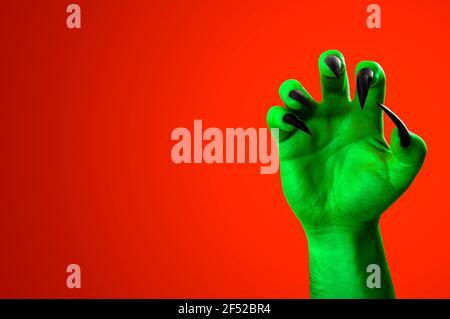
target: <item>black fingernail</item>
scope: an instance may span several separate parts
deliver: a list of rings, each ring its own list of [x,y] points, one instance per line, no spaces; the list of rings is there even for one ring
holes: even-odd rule
[[[335,55],[329,55],[325,60],[325,62],[337,78],[339,78],[341,74],[342,70],[342,63],[340,59],[340,58]]]
[[[357,89],[359,101],[362,109],[364,108],[364,106],[368,93],[374,74],[372,70],[368,68],[364,68],[359,71],[359,72],[357,76]]]
[[[296,90],[291,90],[289,93],[289,97],[302,104],[303,105],[307,106],[311,106],[311,103],[309,99],[299,90],[295,89]]]
[[[409,146],[411,141],[411,137],[409,131],[406,126],[403,122],[397,115],[384,105],[380,103],[376,104],[385,112],[395,125],[397,128],[399,133],[400,141],[402,146],[405,147]]]
[[[310,135],[312,135],[311,131],[309,129],[303,121],[301,120],[295,115],[291,113],[288,113],[283,116],[283,121],[301,130]]]

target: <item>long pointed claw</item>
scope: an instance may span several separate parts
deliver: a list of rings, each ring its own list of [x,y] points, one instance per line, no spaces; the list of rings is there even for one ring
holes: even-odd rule
[[[309,129],[303,121],[298,118],[298,117],[291,113],[288,113],[283,116],[283,121],[301,130],[310,135],[312,135],[311,131]]]
[[[325,62],[330,69],[339,80],[342,70],[342,63],[340,59],[335,55],[329,55],[325,60]]]
[[[308,107],[311,106],[311,102],[308,99],[300,90],[294,89],[289,92],[289,97],[295,100],[303,105],[308,106]]]
[[[400,140],[401,145],[404,147],[410,146],[411,138],[409,131],[406,126],[400,118],[392,111],[387,107],[381,103],[377,103],[377,104],[389,117],[398,129]]]
[[[364,106],[368,93],[374,74],[372,70],[368,68],[364,68],[359,71],[359,72],[357,76],[357,89],[359,101],[362,109],[364,108]]]

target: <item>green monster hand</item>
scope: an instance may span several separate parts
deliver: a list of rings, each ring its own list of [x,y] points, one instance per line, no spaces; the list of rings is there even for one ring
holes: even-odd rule
[[[384,105],[386,79],[384,72],[378,63],[366,61],[359,63],[356,70],[357,97],[350,99],[348,78],[343,55],[339,51],[331,50],[323,53],[319,59],[319,66],[323,99],[321,103],[315,101],[297,80],[287,80],[280,86],[280,95],[286,107],[274,106],[267,113],[268,128],[277,129],[282,187],[287,201],[304,228],[308,240],[310,277],[310,293],[312,298],[395,298],[394,290],[385,257],[379,229],[379,217],[410,185],[419,171],[426,155],[426,145],[420,137],[409,132],[400,119]],[[384,138],[383,111],[389,116],[396,126],[393,130],[389,146]]]

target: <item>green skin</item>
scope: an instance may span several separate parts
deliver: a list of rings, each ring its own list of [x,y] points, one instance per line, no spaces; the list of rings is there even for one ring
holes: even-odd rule
[[[411,132],[411,144],[406,147],[401,146],[397,129],[393,129],[390,145],[385,141],[382,112],[376,103],[384,103],[386,82],[383,69],[375,62],[365,61],[358,64],[355,74],[362,68],[370,68],[374,74],[365,105],[362,110],[356,94],[354,100],[350,98],[348,79],[344,58],[341,53],[335,50],[323,52],[319,59],[323,101],[318,104],[297,80],[287,80],[280,86],[280,95],[286,107],[274,106],[267,113],[268,128],[279,130],[275,136],[278,140],[280,163],[280,170],[283,192],[290,206],[302,224],[308,240],[311,298],[395,298],[394,290],[385,256],[379,228],[379,221],[382,213],[399,198],[412,182],[422,166],[427,150],[424,141]],[[287,112],[295,113],[303,120],[312,132],[311,136],[281,120]],[[369,288],[366,282],[371,273],[366,269],[371,263],[380,266],[381,288]],[[342,74],[337,78],[324,61],[328,55],[337,55],[342,61]],[[294,89],[302,91],[311,102],[312,106],[304,106],[287,95]]]

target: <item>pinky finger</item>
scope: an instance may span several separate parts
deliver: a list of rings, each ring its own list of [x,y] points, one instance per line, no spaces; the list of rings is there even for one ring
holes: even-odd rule
[[[289,112],[284,108],[280,106],[274,106],[269,109],[267,116],[267,124],[270,129],[279,129],[279,140],[282,141],[286,139],[292,135],[296,130],[301,130],[307,134],[312,135],[306,124],[295,115]]]

